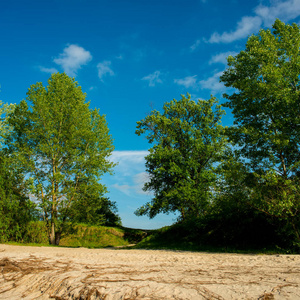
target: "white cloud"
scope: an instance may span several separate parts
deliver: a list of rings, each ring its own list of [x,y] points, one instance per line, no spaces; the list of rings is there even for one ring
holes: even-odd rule
[[[150,153],[147,151],[114,151],[111,156],[110,160],[118,164],[115,168],[115,174],[113,177],[114,182],[109,186],[120,191],[128,196],[130,195],[133,197],[139,197],[137,196],[145,193],[142,189],[144,184],[148,179],[148,175],[145,171],[145,157]]]
[[[193,75],[195,76],[188,76],[184,78],[180,79],[175,79],[174,81],[176,84],[184,86],[185,88],[196,87],[197,83],[197,78],[196,80],[197,75]]]
[[[117,183],[115,184],[113,184],[112,187],[120,191],[128,196],[130,196],[132,188],[131,186],[124,184],[125,185],[121,185]]]
[[[260,16],[261,17],[263,21],[265,26],[271,26],[274,22],[276,18],[278,18],[283,21],[288,21],[293,19],[299,16],[300,14],[300,0],[291,0],[285,1],[271,0],[271,5],[269,6],[259,5],[255,10],[256,15]]]
[[[138,217],[133,214],[135,210],[142,205],[150,201],[154,194],[142,190],[143,185],[148,179],[148,175],[145,171],[145,161],[144,157],[148,155],[149,151],[114,151],[110,159],[115,162],[120,162],[114,169],[114,174],[113,176],[106,174],[102,179],[102,183],[108,187],[109,193],[109,197],[111,200],[116,202],[119,210],[119,214],[122,219],[123,225],[127,227],[138,228],[159,228],[174,223],[178,215],[170,214],[169,216],[163,215],[158,216],[153,220],[149,220],[148,216]]]
[[[134,180],[135,183],[139,185],[139,184],[143,184],[149,180],[149,174],[146,172],[143,172],[139,173],[135,175],[133,180]]]
[[[112,76],[116,75],[115,74],[111,68],[111,61],[105,61],[107,60],[97,64],[98,72],[98,76],[101,81],[103,81],[103,77],[107,75]]]
[[[189,76],[182,79],[176,79],[173,81],[179,85],[183,85],[186,88],[193,88],[197,90],[202,89],[207,89],[211,91],[211,93],[219,93],[223,91],[225,91],[225,87],[223,84],[219,82],[220,80],[219,76],[220,77],[223,73],[223,71],[219,71],[221,72],[217,72],[212,76],[206,79],[202,80],[198,80],[196,79],[196,75],[192,76]],[[198,95],[194,95],[193,98],[200,98],[196,96]]]
[[[162,83],[162,80],[159,78],[161,74],[161,72],[157,70],[157,71],[142,78],[142,80],[148,81],[149,85],[149,86],[153,87],[158,83]]]
[[[239,53],[231,51],[230,51],[221,53],[218,54],[213,56],[209,62],[209,64],[218,63],[224,64],[227,65],[227,60],[228,56],[235,56]]]
[[[133,181],[135,185],[134,187],[137,194],[150,194],[147,192],[143,191],[144,184],[149,181],[149,174],[146,172],[142,172],[135,175],[134,174]]]
[[[246,37],[253,33],[257,32],[261,26],[262,22],[261,18],[257,16],[253,17],[246,16],[242,18],[242,20],[238,22],[237,27],[235,31],[227,32],[225,32],[221,34],[217,33],[218,32],[213,33],[208,42],[211,43],[229,43],[239,39],[245,38]]]
[[[59,72],[58,71],[57,69],[53,68],[47,68],[40,66],[39,68],[41,72],[50,73],[50,74],[55,73]]]
[[[112,187],[120,191],[128,196],[135,195],[142,195],[146,194],[149,195],[149,192],[147,192],[143,191],[144,184],[149,180],[149,178],[148,173],[144,172],[140,172],[142,173],[138,173],[132,176],[132,180],[131,184],[122,184],[116,183],[112,185]]]
[[[91,86],[89,89],[89,91],[97,90],[97,87],[95,86]]]
[[[199,84],[202,89],[208,89],[210,90],[212,94],[219,93],[225,90],[225,87],[223,83],[220,83],[220,77],[223,73],[223,71],[215,73],[212,77],[207,78],[209,79],[199,81]]]
[[[72,44],[68,46],[67,46],[59,56],[59,57],[54,59],[53,61],[58,65],[60,65],[63,69],[65,73],[71,76],[75,76],[77,72],[82,66],[87,64],[88,62],[92,60],[92,56],[89,51],[88,51],[81,47],[77,45]]]
[[[192,52],[196,50],[201,43],[202,42],[198,39],[199,40],[196,40],[194,44],[191,46],[190,45],[190,49]]]
[[[110,157],[110,160],[118,164],[115,170],[118,170],[118,175],[124,177],[129,176],[130,178],[135,174],[139,173],[145,170],[145,160],[144,158],[150,153],[147,151],[114,151]]]
[[[245,38],[251,34],[255,33],[259,30],[262,25],[269,27],[273,24],[276,18],[278,18],[285,22],[294,19],[300,15],[300,0],[270,0],[270,5],[268,6],[260,4],[254,9],[255,15],[253,16],[245,16],[237,23],[237,27],[234,31],[226,32],[221,33],[223,34],[216,33],[218,32],[213,33],[208,41],[210,43],[229,43],[239,39]]]
[[[136,163],[140,163],[144,161],[144,157],[148,155],[150,153],[147,151],[138,151],[131,150],[127,151],[113,151],[113,152],[110,158],[113,162],[123,162]]]

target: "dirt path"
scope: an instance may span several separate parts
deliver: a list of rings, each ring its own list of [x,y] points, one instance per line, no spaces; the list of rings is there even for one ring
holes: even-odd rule
[[[300,256],[292,255],[254,255],[216,254],[164,251],[136,250],[111,250],[103,249],[32,247],[0,245],[0,299],[103,299],[107,300],[136,299],[262,299],[300,299]]]

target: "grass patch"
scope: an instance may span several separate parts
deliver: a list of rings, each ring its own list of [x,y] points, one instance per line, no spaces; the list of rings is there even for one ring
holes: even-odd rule
[[[225,245],[219,244],[214,241],[209,239],[209,233],[205,235],[201,235],[201,230],[195,226],[194,227],[189,224],[182,224],[178,223],[171,226],[167,226],[160,229],[154,230],[145,238],[132,248],[139,249],[173,250],[188,251],[207,252],[222,253],[230,253],[253,254],[276,254],[280,253],[282,254],[291,253],[289,250],[276,247],[272,245],[263,248],[261,247],[253,247],[249,245],[245,247],[241,247],[229,244]]]
[[[136,244],[135,246],[130,246],[130,248],[141,249],[158,249],[167,250],[212,252],[216,253],[271,254],[275,254],[279,253],[284,254],[300,253],[289,249],[281,248],[275,245],[254,246],[250,243],[246,244],[235,244],[231,242],[226,242],[226,239],[222,239],[211,230],[208,230],[195,222],[190,222],[186,223],[179,223],[156,230],[146,230],[134,229],[123,227],[91,226],[84,224],[77,224],[67,233],[62,238],[59,246],[64,247],[106,248],[107,247],[121,247],[128,248],[129,245]],[[8,242],[7,244],[15,245],[34,246],[49,246],[45,224],[40,221],[36,222],[31,222],[25,235],[22,242]]]
[[[99,248],[112,247],[121,246],[125,246],[129,244],[128,240],[124,239],[125,231],[121,228],[110,227],[100,226],[88,226],[83,224],[75,225],[74,233],[68,235],[62,238],[60,242],[60,246],[69,247],[76,247]]]
[[[79,247],[94,248],[117,247],[125,247],[131,244],[135,244],[139,242],[147,236],[147,232],[142,230],[123,227],[92,226],[84,224],[77,224],[77,225],[69,227],[68,232],[64,233],[61,239],[59,246],[66,247]],[[20,241],[8,241],[7,244],[16,245],[39,246],[50,246],[48,240],[46,226],[44,222],[40,221],[33,221],[28,224],[25,234]]]

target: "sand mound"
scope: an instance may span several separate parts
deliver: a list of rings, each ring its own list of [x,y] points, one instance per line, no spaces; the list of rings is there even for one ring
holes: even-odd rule
[[[300,299],[300,256],[292,255],[255,255],[213,254],[169,251],[84,249],[55,248],[45,247],[31,247],[0,245],[0,299],[103,299],[107,300],[136,299],[267,299]]]

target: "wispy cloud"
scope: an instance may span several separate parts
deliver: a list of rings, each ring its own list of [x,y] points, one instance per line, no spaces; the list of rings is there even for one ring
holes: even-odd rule
[[[103,77],[108,76],[114,76],[115,74],[111,68],[111,61],[106,61],[106,60],[98,64],[97,66],[98,72],[98,76],[101,81],[103,81]]]
[[[218,63],[224,64],[227,65],[227,60],[228,56],[235,56],[239,53],[231,51],[230,51],[226,52],[225,52],[214,55],[209,62],[209,64]]]
[[[142,80],[148,81],[149,86],[154,87],[156,84],[161,83],[162,83],[162,82],[161,78],[160,80],[161,72],[157,70],[157,71],[142,78]]]
[[[209,89],[213,95],[214,94],[219,93],[225,90],[225,87],[223,83],[220,83],[220,77],[223,73],[223,71],[222,71],[215,73],[215,74],[207,79],[199,81],[199,86],[203,89]]]
[[[89,91],[97,90],[97,86],[91,86],[89,89]]]
[[[271,5],[267,6],[260,4],[255,10],[256,15],[262,18],[263,21],[265,26],[271,26],[276,18],[278,18],[283,21],[288,21],[292,20],[300,15],[300,0],[291,0],[285,1],[271,0]]]
[[[125,195],[130,196],[132,188],[130,185],[125,184],[121,185],[117,183],[114,184],[110,186],[120,191],[125,194]]]
[[[197,75],[193,75],[195,76],[188,76],[184,78],[180,79],[174,79],[174,81],[176,84],[184,86],[186,88],[195,88],[197,84]]]
[[[201,80],[197,80],[197,76],[196,75],[192,76],[188,76],[184,78],[180,79],[175,79],[174,81],[176,84],[184,86],[186,88],[191,88],[195,90],[206,89],[210,90],[213,94],[219,93],[225,90],[225,86],[221,83],[218,81],[220,81],[220,77],[223,73],[223,71],[218,71],[210,77],[206,79]],[[198,97],[193,97],[196,98],[200,98]]]
[[[120,191],[128,196],[139,195],[150,194],[147,192],[143,191],[144,184],[149,180],[149,178],[148,173],[144,172],[140,172],[142,173],[138,173],[132,176],[132,183],[130,184],[122,184],[116,183],[112,185],[112,187]]]
[[[258,31],[262,23],[262,19],[258,16],[252,17],[245,16],[238,22],[236,30],[229,32],[225,32],[221,34],[217,33],[218,32],[213,33],[209,40],[207,41],[210,43],[229,43],[239,39],[244,38],[253,33]]]
[[[124,169],[128,168],[129,165],[132,165],[133,168],[136,164],[139,165],[142,163],[144,168],[144,158],[150,153],[147,151],[137,151],[131,150],[133,151],[128,150],[130,151],[113,151],[112,155],[110,157],[111,160],[116,163],[117,162],[119,163],[118,167],[124,167]]]
[[[283,21],[289,21],[299,16],[300,14],[300,0],[289,0],[285,1],[279,0],[270,0],[270,5],[268,6],[260,4],[254,10],[255,15],[251,16],[245,16],[238,22],[235,30],[228,32],[219,33],[215,32],[212,34],[208,41],[210,43],[229,43],[246,37],[253,33],[255,33],[259,30],[262,25],[270,27],[277,17]]]
[[[76,76],[77,71],[84,65],[85,65],[90,61],[92,60],[92,56],[90,52],[79,46],[74,44],[72,44],[63,49],[63,53],[60,54],[59,57],[54,59],[53,62],[62,67],[63,71],[67,74],[71,76]]]
[[[145,193],[142,189],[144,184],[148,179],[148,175],[145,171],[145,157],[150,153],[147,151],[114,151],[109,159],[114,162],[119,164],[115,168],[115,173],[114,180],[117,181],[110,186],[126,194],[127,196],[130,195],[132,196]]]
[[[148,193],[143,191],[144,184],[149,181],[149,174],[146,172],[142,172],[137,174],[133,176],[134,187],[137,194],[141,194]]]
[[[201,40],[197,39],[199,40],[196,40],[194,44],[191,46],[190,45],[190,50],[193,52],[194,51],[198,48],[201,43]]]
[[[40,71],[46,73],[51,73],[49,74],[56,73],[59,71],[55,68],[48,68],[40,66],[39,67]]]
[[[110,158],[112,161],[120,163],[114,168],[114,174],[113,176],[106,174],[102,180],[102,182],[108,187],[110,200],[116,201],[119,210],[119,214],[124,222],[123,225],[127,227],[140,228],[159,228],[174,223],[178,215],[171,214],[169,215],[160,215],[155,217],[155,221],[151,220],[146,216],[138,217],[134,215],[134,211],[139,207],[150,201],[154,194],[142,190],[144,184],[148,179],[148,175],[145,170],[145,157],[150,153],[147,151],[114,151]]]

